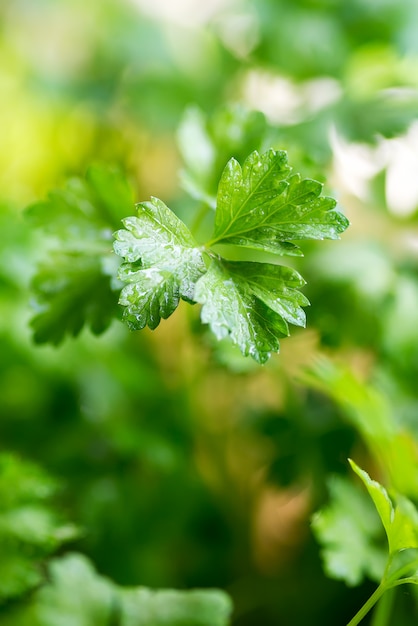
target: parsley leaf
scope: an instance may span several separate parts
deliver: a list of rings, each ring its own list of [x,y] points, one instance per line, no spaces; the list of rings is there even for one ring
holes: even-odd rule
[[[138,330],[148,326],[153,330],[157,327],[161,319],[169,317],[177,307],[180,299],[193,303],[195,284],[206,270],[202,255],[190,232],[180,219],[160,200],[154,198],[149,202],[137,204],[138,216],[127,218],[123,221],[125,228],[118,231],[115,235],[114,251],[127,261],[120,269],[119,276],[121,280],[128,283],[122,290],[119,302],[125,306],[124,317],[131,329]]]
[[[316,538],[322,546],[321,553],[327,575],[338,580],[344,580],[348,585],[353,586],[360,584],[366,576],[377,582],[382,578],[387,558],[386,551],[381,541],[383,533],[379,518],[370,500],[365,493],[346,479],[335,475],[329,481],[330,502],[312,517],[312,528]]]
[[[389,546],[389,554],[393,555],[400,551],[410,548],[418,548],[418,512],[413,503],[403,495],[396,495],[396,505],[394,506],[386,490],[381,484],[374,480],[352,460],[348,460],[353,470],[360,478],[366,487],[375,505],[386,532]]]
[[[95,165],[88,169],[85,178],[72,178],[67,181],[65,188],[51,191],[46,200],[33,204],[26,209],[26,217],[31,224],[58,238],[61,250],[63,246],[68,249],[88,249],[91,253],[93,244],[96,249],[109,248],[109,243],[112,239],[112,232],[119,224],[121,219],[126,216],[131,209],[133,201],[132,192],[126,180],[118,171],[108,167]]]
[[[261,156],[256,150],[246,160],[243,167],[233,158],[228,162],[221,178],[218,189],[214,236],[211,244],[220,243],[233,244],[258,249],[277,254],[301,255],[300,249],[290,241],[306,239],[336,239],[348,227],[348,220],[340,213],[334,210],[336,203],[334,199],[327,197],[321,197],[322,186],[319,182],[308,179],[302,180],[298,173],[291,176],[291,169],[288,164],[286,152],[270,150]]]
[[[308,300],[296,289],[304,284],[302,277],[292,269],[266,263],[227,261],[211,249],[216,244],[231,244],[276,254],[302,255],[300,248],[291,241],[305,239],[336,238],[348,225],[347,219],[334,209],[335,200],[321,196],[322,184],[291,173],[285,152],[271,150],[261,156],[256,150],[246,159],[242,169],[235,157],[229,160],[219,181],[213,239],[200,247],[185,224],[160,200],[155,198],[137,205],[137,215],[122,220],[124,227],[115,233],[114,252],[125,260],[118,272],[109,255],[110,231],[130,203],[130,192],[124,180],[113,172],[95,168],[89,170],[85,180],[70,181],[65,189],[51,194],[46,202],[36,204],[28,210],[29,218],[59,239],[60,252],[41,268],[33,282],[40,311],[32,321],[36,341],[59,343],[67,333],[76,335],[86,322],[95,333],[102,332],[114,316],[118,279],[124,284],[118,301],[124,307],[123,318],[132,330],[154,329],[177,308],[180,300],[202,304],[202,321],[208,324],[218,339],[229,337],[245,356],[250,355],[259,363],[266,362],[272,351],[279,351],[279,338],[289,335],[288,323],[305,326],[305,314],[301,307],[308,305]],[[187,159],[191,169],[195,159],[198,172],[205,163],[209,178],[196,179],[205,203],[219,165],[216,147],[229,151],[238,137],[252,139],[265,124],[261,116],[225,110],[214,126],[203,126],[200,117],[189,129],[199,130],[202,152],[191,150]]]
[[[305,314],[300,307],[309,304],[308,299],[295,289],[305,284],[303,278],[293,269],[283,266],[251,262],[235,262],[222,259],[213,261],[207,272],[196,284],[195,300],[203,305],[201,316],[203,322],[210,324],[210,327],[219,340],[229,335],[245,356],[250,355],[261,364],[267,361],[271,352],[280,350],[278,338],[289,335],[288,322],[302,326],[305,326]]]
[[[125,178],[115,169],[93,165],[87,172],[85,179],[75,178],[68,181],[64,189],[52,191],[46,200],[32,205],[26,211],[27,218],[34,226],[39,227],[52,236],[52,250],[47,258],[42,261],[32,281],[32,287],[35,293],[35,307],[37,311],[31,322],[35,342],[58,344],[69,334],[75,337],[86,323],[95,334],[103,333],[117,313],[117,291],[120,286],[114,278],[115,270],[112,266],[112,233],[122,217],[132,208],[132,192]]]
[[[34,332],[33,337],[34,341],[40,344],[48,342],[54,345],[61,343],[67,333],[76,337],[86,323],[95,335],[104,332],[118,312],[117,305],[117,294],[112,288],[111,277],[106,274],[101,257],[77,252],[60,253],[55,251],[50,256],[48,261],[40,266],[31,284],[37,295],[37,313],[31,320],[30,324]]]

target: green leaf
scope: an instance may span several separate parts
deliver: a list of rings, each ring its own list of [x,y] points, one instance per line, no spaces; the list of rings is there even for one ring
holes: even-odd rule
[[[35,342],[59,344],[67,334],[76,336],[85,324],[96,334],[103,333],[117,313],[116,275],[117,269],[112,267],[112,233],[120,223],[120,219],[132,210],[132,191],[124,177],[115,169],[93,166],[88,169],[85,179],[75,178],[68,181],[64,189],[51,192],[45,201],[34,204],[27,209],[26,216],[31,223],[54,237],[55,247],[40,265],[31,283],[35,294],[35,307],[37,311],[31,322]]]
[[[118,171],[111,168],[96,165],[89,168],[85,178],[73,178],[68,181],[64,189],[51,191],[46,200],[30,205],[26,211],[26,216],[30,223],[39,228],[60,238],[60,243],[71,250],[88,248],[91,252],[91,247],[93,243],[99,248],[108,247],[112,239],[112,232],[119,224],[121,219],[131,212],[133,201],[133,194],[126,180]]]
[[[358,467],[352,460],[349,460],[351,466],[354,471],[361,479],[365,485],[375,505],[385,529],[388,541],[390,555],[393,555],[402,550],[413,548],[418,548],[418,511],[412,502],[406,498],[400,495],[396,497],[396,504],[395,508],[385,488],[379,483],[371,479],[367,472]]]
[[[350,464],[354,471],[361,479],[365,485],[375,505],[389,540],[390,532],[390,528],[393,520],[394,514],[392,503],[385,488],[376,481],[372,480],[368,474],[354,463],[350,458],[349,460]]]
[[[396,503],[393,521],[392,523],[390,540],[391,552],[399,551],[411,548],[418,548],[418,511],[413,502],[401,494],[396,494]]]
[[[121,267],[119,275],[121,280],[128,283],[121,292],[120,303],[125,306],[124,317],[131,329],[136,330],[149,326],[152,330],[156,328],[161,320],[170,316],[178,306],[180,298],[193,303],[196,282],[206,270],[202,255],[190,232],[180,219],[161,201],[152,197],[152,201],[138,204],[138,216],[126,218],[123,222],[126,228],[115,233],[114,251],[127,262]]]
[[[196,284],[195,300],[203,305],[201,316],[203,322],[208,324],[219,340],[229,336],[245,356],[250,355],[260,363],[266,362],[272,351],[277,352],[279,348],[279,338],[289,335],[288,322],[302,326],[305,324],[305,315],[300,307],[309,304],[306,297],[295,289],[305,284],[302,278],[294,269],[277,265],[247,262],[234,262],[223,260],[213,260],[207,272]]]
[[[212,243],[226,243],[264,250],[272,253],[300,255],[300,249],[290,241],[308,239],[336,239],[348,227],[348,220],[340,213],[334,210],[336,203],[332,198],[321,197],[322,185],[318,182],[308,179],[302,180],[298,174],[291,175],[286,152],[270,150],[261,156],[256,150],[246,160],[243,167],[233,158],[227,163],[218,188],[214,235]]]
[[[32,282],[32,287],[36,295],[38,312],[30,322],[34,332],[33,338],[36,343],[51,343],[57,346],[67,334],[77,336],[85,324],[89,327],[94,334],[100,334],[106,329],[117,314],[118,295],[112,288],[112,281],[103,268],[102,257],[75,252],[61,253],[54,252],[50,256],[49,261],[42,264]]]
[[[312,528],[317,539],[322,546],[321,555],[324,562],[324,568],[327,575],[338,580],[343,580],[350,586],[358,585],[367,577],[379,583],[383,574],[387,558],[387,552],[381,541],[383,532],[379,518],[367,494],[360,490],[346,479],[338,476],[333,476],[329,482],[330,502],[314,515],[312,521]]]
[[[131,211],[133,202],[134,202],[132,189],[126,178],[118,169],[96,165],[93,165],[88,168],[86,175],[86,181],[89,186],[91,192],[94,196],[94,205],[105,223],[110,226],[119,226],[120,221]]]

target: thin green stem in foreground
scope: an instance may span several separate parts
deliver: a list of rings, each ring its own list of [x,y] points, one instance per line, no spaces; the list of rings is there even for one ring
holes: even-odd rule
[[[384,594],[378,603],[372,617],[371,626],[389,626],[394,602],[396,594],[395,589],[388,589]]]
[[[383,595],[387,589],[387,585],[382,582],[375,591],[357,613],[350,621],[346,626],[357,626],[373,607]]]
[[[408,583],[418,584],[418,579],[414,576],[402,578],[403,576],[416,566],[418,566],[418,560],[405,565],[388,577],[385,575],[381,583],[375,591],[347,625],[348,626],[357,626],[378,601],[382,597],[384,593],[400,585]],[[373,624],[373,626],[384,626],[388,623],[387,619],[390,612],[391,603],[388,598],[385,606],[376,618],[376,620]],[[388,571],[390,564],[390,560],[386,568],[386,572]]]

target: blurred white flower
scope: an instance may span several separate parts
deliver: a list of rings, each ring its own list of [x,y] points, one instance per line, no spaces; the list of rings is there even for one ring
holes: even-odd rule
[[[206,0],[202,2],[194,0],[130,0],[131,3],[135,5],[144,13],[160,20],[175,23],[182,26],[194,27],[201,26],[209,22],[223,10],[237,4],[237,0]]]
[[[418,206],[418,122],[414,122],[405,135],[387,141],[386,199],[389,210],[393,213],[399,216],[406,217],[414,213]]]

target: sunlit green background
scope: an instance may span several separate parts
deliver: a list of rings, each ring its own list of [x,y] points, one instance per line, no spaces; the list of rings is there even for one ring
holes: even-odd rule
[[[353,588],[326,577],[310,526],[311,515],[327,501],[327,480],[331,474],[350,475],[346,457],[352,456],[374,473],[385,470],[366,425],[379,420],[379,408],[368,397],[377,392],[392,421],[404,433],[416,464],[418,428],[418,5],[416,0],[178,0],[1,0],[0,9],[0,448],[39,465],[62,484],[56,505],[63,516],[83,531],[67,548],[90,556],[98,571],[122,585],[145,585],[157,588],[221,587],[234,598],[233,626],[297,626],[347,623],[376,585],[368,580]],[[117,166],[128,175],[138,201],[159,196],[191,225],[199,206],[181,187],[179,173],[187,157],[187,140],[179,129],[192,114],[213,118],[226,104],[262,112],[267,117],[269,145],[288,150],[290,162],[304,174],[326,182],[326,192],[336,197],[352,224],[340,242],[318,242],[308,245],[298,267],[308,282],[305,292],[311,302],[307,330],[292,333],[266,367],[260,367],[213,340],[199,322],[196,311],[184,305],[154,332],[130,333],[117,318],[100,338],[87,331],[57,347],[34,344],[28,323],[33,313],[30,282],[49,242],[25,221],[24,208],[96,162]],[[418,620],[417,595],[409,588],[396,597],[396,626],[410,626]],[[224,159],[207,184],[213,187],[230,153],[217,138]],[[8,617],[15,604],[6,603],[0,611],[0,623],[20,625]],[[260,144],[240,146],[238,141],[232,152],[241,159]],[[418,498],[418,487],[404,487],[410,498]]]

